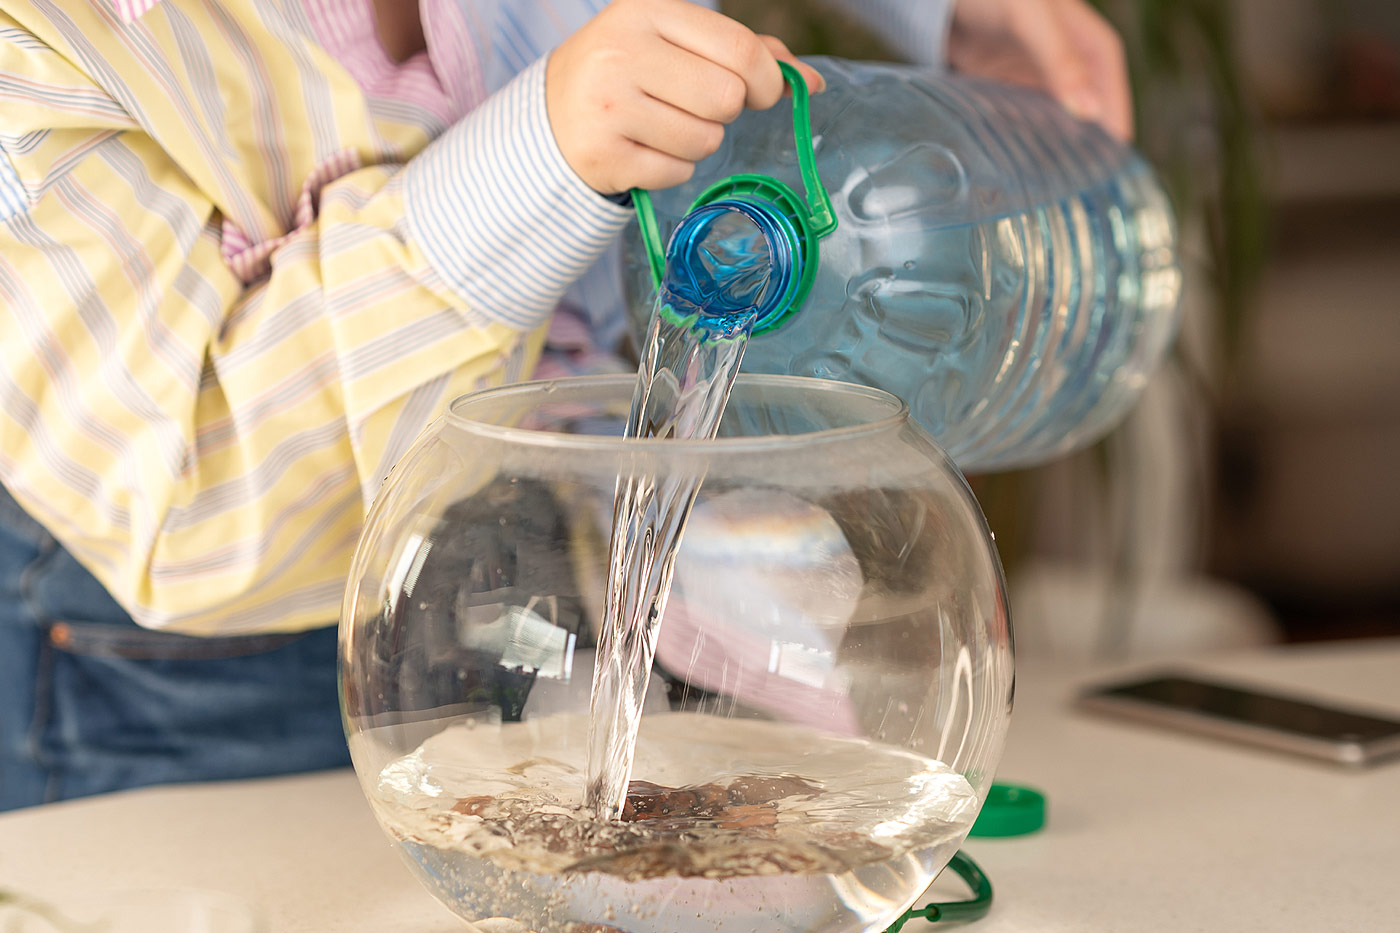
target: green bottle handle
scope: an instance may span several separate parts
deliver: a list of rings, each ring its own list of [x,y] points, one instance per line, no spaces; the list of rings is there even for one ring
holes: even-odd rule
[[[964,880],[973,894],[972,898],[961,901],[932,903],[920,908],[907,910],[885,933],[900,933],[911,920],[922,918],[930,922],[946,921],[956,923],[966,923],[980,919],[989,912],[993,901],[993,889],[984,872],[970,857],[960,851],[954,854],[947,867]]]
[[[664,247],[662,243],[649,190],[634,187],[631,192],[639,225],[641,238],[646,248],[654,287],[659,288],[663,279],[665,266]]]
[[[815,165],[808,88],[799,71],[789,63],[779,62],[779,67],[792,92],[794,134],[800,171],[806,198],[803,215],[791,218],[799,228],[807,228],[817,237],[824,237],[837,228],[837,222],[828,193],[822,184]],[[647,251],[654,285],[660,287],[664,273],[665,253],[649,192],[638,188],[631,191],[637,215],[642,239]],[[734,175],[706,189],[691,206],[692,210],[715,199],[715,192],[720,189],[727,191],[744,187],[765,189],[770,186],[787,188],[768,176],[744,173]]]

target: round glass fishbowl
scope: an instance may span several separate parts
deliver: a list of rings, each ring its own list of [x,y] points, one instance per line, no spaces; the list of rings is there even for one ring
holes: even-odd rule
[[[358,546],[344,604],[340,646],[343,716],[356,771],[377,818],[433,895],[469,922],[506,917],[533,931],[880,931],[898,918],[953,856],[979,812],[1003,745],[1013,699],[1012,644],[1001,565],[981,512],[960,473],[890,394],[850,384],[779,376],[740,376],[714,440],[623,439],[634,379],[607,376],[521,384],[463,396],[415,443],[380,491]],[[631,585],[649,585],[640,632],[607,621]],[[610,580],[610,544],[616,524],[628,545]],[[614,807],[591,791],[620,776]]]

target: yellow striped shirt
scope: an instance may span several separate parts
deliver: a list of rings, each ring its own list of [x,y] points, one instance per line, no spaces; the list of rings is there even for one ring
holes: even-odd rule
[[[533,36],[471,21],[470,4],[424,3],[430,54],[398,65],[382,58],[368,0],[133,0],[89,0],[0,2],[0,327],[0,480],[145,626],[196,633],[299,629],[333,622],[364,512],[393,462],[454,394],[528,374],[543,341],[542,324],[566,287],[589,267],[628,217],[626,210],[591,191],[571,172],[554,144],[544,107],[543,59],[552,37]],[[596,3],[540,1],[556,9],[553,43],[584,20]]]

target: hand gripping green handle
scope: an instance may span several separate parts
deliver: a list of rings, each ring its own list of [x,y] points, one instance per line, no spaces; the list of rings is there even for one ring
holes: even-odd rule
[[[689,206],[691,210],[724,197],[742,197],[767,200],[787,215],[805,242],[808,250],[806,284],[793,303],[800,305],[815,273],[816,241],[836,229],[837,222],[828,193],[823,186],[815,166],[808,91],[805,81],[796,68],[785,62],[779,62],[779,67],[791,90],[793,102],[793,125],[800,172],[806,196],[805,201],[789,187],[771,176],[756,174],[735,174],[710,186]],[[649,192],[643,189],[633,189],[632,193],[643,242],[647,250],[654,285],[660,287],[664,273],[665,253]]]

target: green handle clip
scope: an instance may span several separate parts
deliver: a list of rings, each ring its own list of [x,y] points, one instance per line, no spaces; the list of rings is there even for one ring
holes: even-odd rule
[[[803,286],[792,303],[799,306],[815,275],[816,241],[836,229],[837,222],[828,193],[823,186],[815,166],[808,90],[804,80],[796,68],[785,62],[779,62],[779,67],[792,92],[794,133],[801,177],[806,195],[805,201],[787,185],[770,176],[757,174],[735,174],[710,186],[689,206],[691,210],[725,197],[739,197],[770,202],[787,216],[799,233],[806,267]],[[649,191],[633,188],[632,193],[642,238],[647,250],[654,285],[660,287],[664,275],[665,252]]]
[[[990,882],[977,864],[962,852],[954,854],[947,867],[964,880],[974,895],[968,900],[927,904],[924,908],[911,909],[899,918],[885,933],[900,933],[908,922],[915,919],[924,919],[931,923],[941,921],[965,923],[980,919],[988,913],[992,905],[993,891]]]

